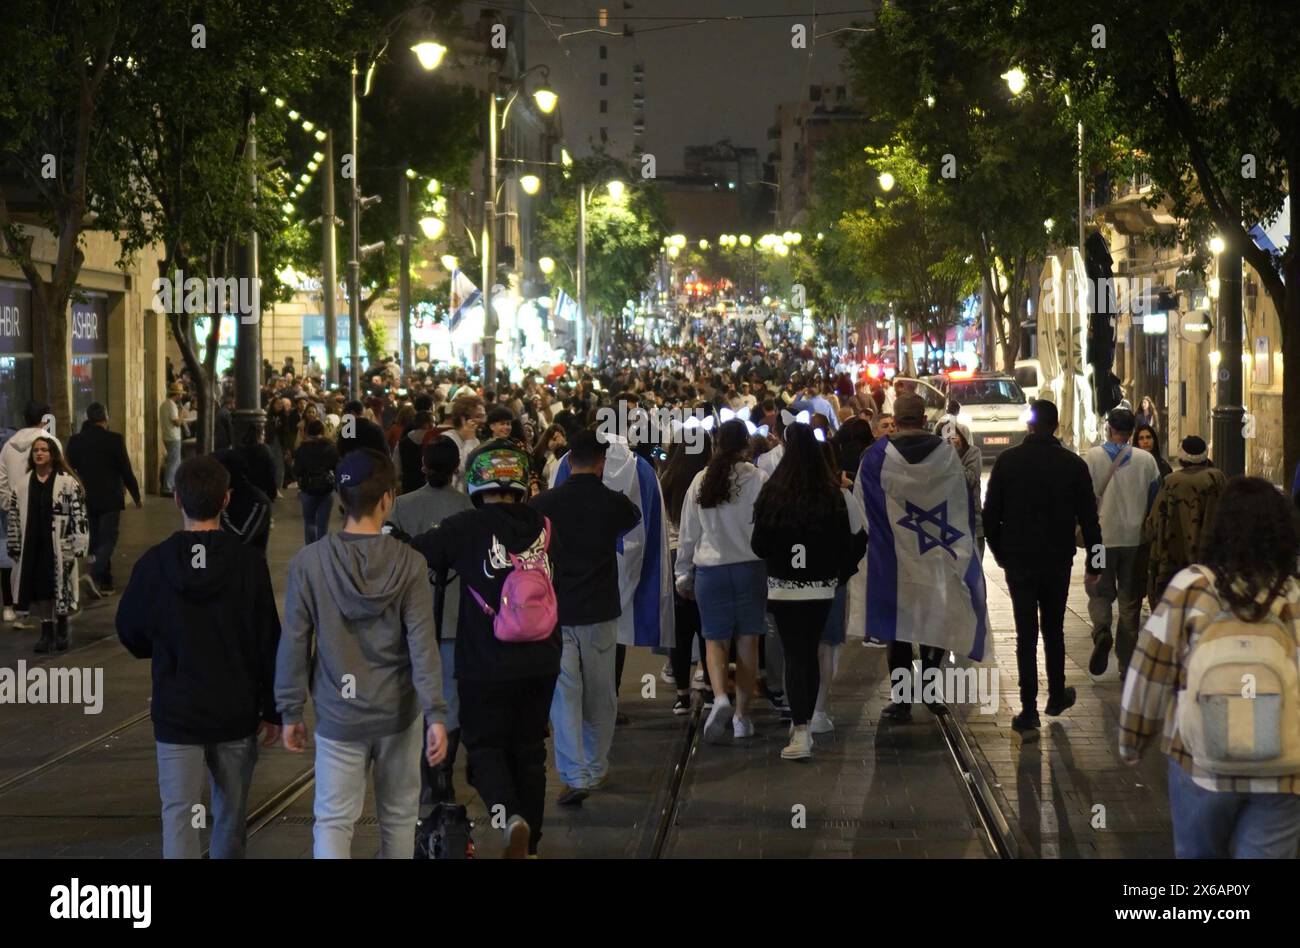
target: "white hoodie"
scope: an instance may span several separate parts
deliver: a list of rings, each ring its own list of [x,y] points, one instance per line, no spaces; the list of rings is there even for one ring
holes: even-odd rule
[[[694,589],[694,567],[723,565],[760,560],[752,549],[753,511],[756,500],[768,475],[750,463],[742,462],[734,465],[731,475],[738,489],[738,496],[716,507],[700,508],[697,497],[708,468],[697,473],[686,492],[680,519],[678,553],[674,571],[678,591]]]

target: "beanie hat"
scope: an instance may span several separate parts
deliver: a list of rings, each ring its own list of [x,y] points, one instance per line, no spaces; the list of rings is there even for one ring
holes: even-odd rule
[[[1199,436],[1191,435],[1184,438],[1181,443],[1178,459],[1185,464],[1202,464],[1208,460],[1208,452],[1206,442]]]

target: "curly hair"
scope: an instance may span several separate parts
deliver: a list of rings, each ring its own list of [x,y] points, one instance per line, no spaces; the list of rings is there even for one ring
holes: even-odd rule
[[[706,509],[719,506],[733,499],[734,487],[732,472],[733,467],[742,460],[749,445],[748,427],[740,419],[733,419],[722,424],[717,430],[717,435],[714,441],[714,452],[706,468],[698,493],[699,506]]]
[[[1233,612],[1248,621],[1260,621],[1288,579],[1295,575],[1300,548],[1296,510],[1272,484],[1260,478],[1238,476],[1230,479],[1219,501],[1212,524],[1202,537],[1200,560],[1213,571],[1219,596]],[[1262,591],[1268,594],[1262,603],[1258,598]]]

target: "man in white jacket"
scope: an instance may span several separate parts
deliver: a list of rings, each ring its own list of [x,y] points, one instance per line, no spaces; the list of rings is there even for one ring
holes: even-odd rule
[[[1135,417],[1129,409],[1115,408],[1107,416],[1107,442],[1090,449],[1084,457],[1090,472],[1098,503],[1104,551],[1085,551],[1089,559],[1100,553],[1104,558],[1101,576],[1089,595],[1089,608],[1094,646],[1088,670],[1094,675],[1104,674],[1113,643],[1122,682],[1137,641],[1145,577],[1139,571],[1142,527],[1160,484],[1159,469],[1152,454],[1129,445],[1135,426]],[[1118,598],[1118,624],[1112,637],[1113,605]]]

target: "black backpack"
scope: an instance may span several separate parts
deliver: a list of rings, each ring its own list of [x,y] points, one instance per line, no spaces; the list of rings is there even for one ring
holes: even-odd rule
[[[435,804],[431,813],[416,823],[415,859],[473,859],[475,850],[472,835],[473,824],[464,805],[447,802]]]
[[[335,475],[332,469],[325,468],[310,471],[304,475],[300,483],[300,490],[314,496],[319,496],[331,493],[335,486]]]

